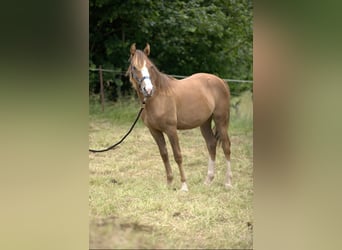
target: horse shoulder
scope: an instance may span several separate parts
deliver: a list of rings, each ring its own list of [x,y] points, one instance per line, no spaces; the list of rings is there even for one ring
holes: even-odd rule
[[[177,117],[176,112],[176,106],[174,98],[170,96],[165,96],[159,95],[158,97],[154,97],[154,98],[150,103],[146,104],[144,112],[144,116],[143,119],[145,125],[159,130],[165,130],[166,126],[171,126],[176,124]]]

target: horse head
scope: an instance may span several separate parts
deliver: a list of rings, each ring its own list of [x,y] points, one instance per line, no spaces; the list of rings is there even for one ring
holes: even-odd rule
[[[144,52],[136,49],[135,43],[133,43],[130,48],[130,65],[128,71],[130,75],[130,80],[136,90],[141,92],[145,98],[151,97],[154,92],[154,87],[151,80],[149,69],[152,65],[147,56],[150,54],[150,46],[147,42]]]

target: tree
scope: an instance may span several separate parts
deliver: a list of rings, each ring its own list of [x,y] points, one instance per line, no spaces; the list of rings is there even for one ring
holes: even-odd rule
[[[198,72],[208,72],[218,75],[223,78],[252,79],[252,42],[253,38],[252,21],[252,2],[247,0],[231,1],[220,0],[160,1],[132,0],[126,1],[90,0],[90,65],[95,66],[101,65],[105,68],[114,68],[124,72],[128,66],[129,47],[131,43],[136,42],[138,47],[143,48],[148,41],[151,45],[151,57],[159,69],[165,73],[183,75],[188,75]],[[239,91],[250,87],[250,85],[230,85],[232,92]]]

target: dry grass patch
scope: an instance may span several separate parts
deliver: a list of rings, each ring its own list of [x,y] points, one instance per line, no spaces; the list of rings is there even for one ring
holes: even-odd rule
[[[203,184],[207,170],[208,155],[204,141],[198,129],[179,132],[185,172],[188,180],[189,193],[178,191],[181,185],[178,168],[173,159],[171,147],[168,142],[168,148],[175,180],[171,187],[167,187],[165,170],[156,145],[148,131],[140,122],[131,134],[119,148],[101,154],[89,154],[89,188],[90,248],[227,248],[238,248],[245,249],[252,248],[252,227],[253,223],[252,208],[253,187],[252,120],[240,114],[239,117],[233,113],[232,122],[230,133],[232,144],[232,155],[233,189],[229,191],[224,189],[225,161],[222,149],[218,149],[217,154],[216,175],[213,183],[210,187]],[[113,123],[110,117],[91,115],[90,120],[90,145],[95,148],[102,148],[110,145],[119,140],[129,127],[129,123]],[[136,113],[139,109],[137,104],[132,113]]]

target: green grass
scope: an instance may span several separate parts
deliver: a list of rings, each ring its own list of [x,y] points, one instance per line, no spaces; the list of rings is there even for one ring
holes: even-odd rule
[[[168,149],[174,176],[174,182],[171,187],[167,187],[165,170],[156,145],[147,129],[140,120],[130,136],[116,149],[108,152],[97,154],[89,154],[89,206],[90,228],[90,248],[207,248],[239,248],[243,249],[252,248],[252,230],[248,225],[253,224],[252,202],[253,194],[253,167],[251,98],[242,97],[241,106],[238,114],[232,111],[231,122],[229,131],[232,143],[232,153],[233,189],[228,191],[224,189],[225,159],[220,147],[217,152],[215,180],[210,187],[203,184],[206,175],[208,155],[204,141],[198,129],[183,131],[178,132],[183,156],[183,162],[189,188],[189,193],[179,191],[181,185],[178,168],[173,159],[171,147],[168,142]],[[103,113],[92,105],[90,112],[90,145],[94,148],[102,148],[110,145],[119,140],[125,134],[139,109],[139,103],[135,101],[128,101],[113,105],[107,105]]]
[[[89,105],[90,123],[96,123],[99,121],[103,122],[104,121],[108,121],[113,124],[117,125],[118,124],[124,124],[133,122],[139,110],[139,105],[138,101],[133,98],[121,99],[115,103],[105,103],[104,107],[104,111],[102,111],[102,105],[97,98],[92,97]]]

